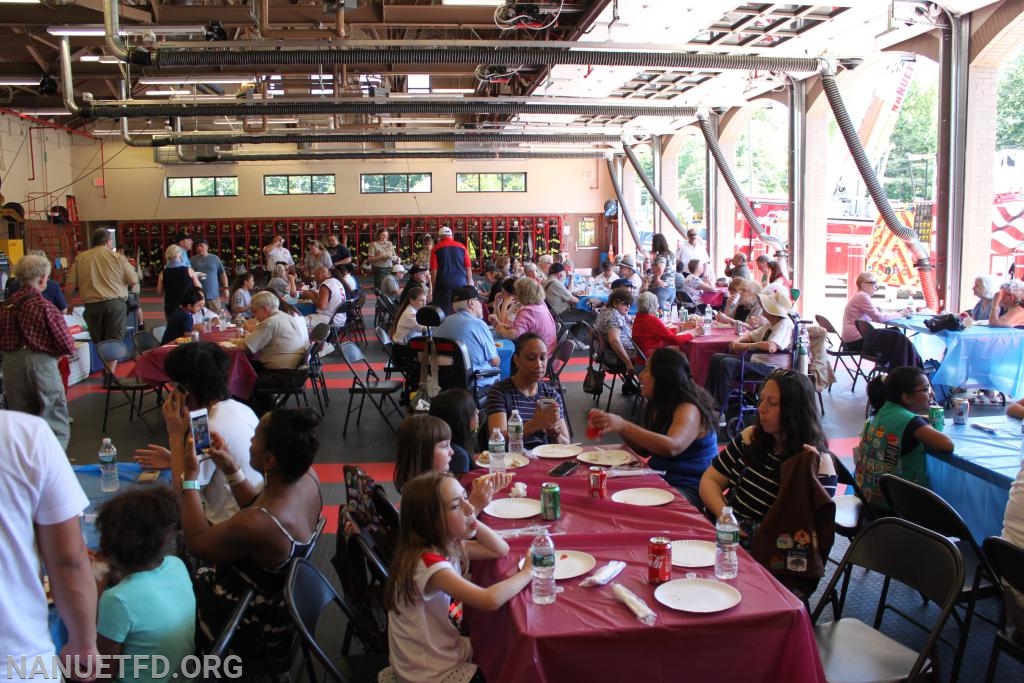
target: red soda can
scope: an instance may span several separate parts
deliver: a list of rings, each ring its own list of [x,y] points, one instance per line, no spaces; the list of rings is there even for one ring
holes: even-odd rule
[[[589,493],[590,497],[604,499],[607,497],[607,473],[605,468],[593,466],[589,468],[588,480],[589,484]]]
[[[650,539],[648,548],[649,554],[648,582],[653,585],[657,585],[670,581],[672,577],[671,542],[667,537],[654,537]]]

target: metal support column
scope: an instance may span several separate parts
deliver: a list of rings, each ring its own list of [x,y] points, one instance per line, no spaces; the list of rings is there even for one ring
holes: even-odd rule
[[[663,156],[664,150],[661,136],[653,135],[650,142],[652,163],[652,181],[658,192],[664,197],[664,189]],[[652,234],[663,232],[663,220],[661,212],[656,210],[652,210],[652,224],[651,226]],[[652,209],[654,208],[652,196]]]
[[[788,210],[789,214],[789,227],[788,242],[791,253],[790,263],[791,273],[790,277],[794,288],[803,289],[809,284],[803,280],[802,268],[806,243],[805,198],[806,142],[806,86],[804,82],[790,78],[789,91],[788,141],[789,162],[788,166],[789,180]]]
[[[705,198],[703,212],[707,243],[706,247],[712,260],[712,264],[721,263],[725,256],[718,252],[720,245],[724,240],[718,240],[718,228],[719,220],[717,203],[719,190],[719,175],[717,171],[716,163],[710,147],[706,145],[705,150]],[[719,115],[713,111],[708,116],[708,123],[717,139],[719,132]],[[731,248],[731,234],[728,242]]]

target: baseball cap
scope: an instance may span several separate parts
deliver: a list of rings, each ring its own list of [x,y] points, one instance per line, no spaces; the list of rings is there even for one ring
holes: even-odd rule
[[[176,243],[186,239],[192,239],[192,236],[188,232],[184,231],[179,231],[174,234],[172,240]]]
[[[625,287],[634,288],[634,283],[630,279],[626,278],[621,278],[614,280],[611,284],[611,289],[616,289],[621,287]]]
[[[452,237],[453,233],[450,227],[445,226],[440,229],[439,234],[440,237]]]
[[[471,301],[479,298],[479,294],[475,287],[466,285],[453,290],[452,295],[452,300],[453,302]]]

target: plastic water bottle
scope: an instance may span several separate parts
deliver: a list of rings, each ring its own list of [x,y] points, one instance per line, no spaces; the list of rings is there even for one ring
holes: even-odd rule
[[[712,310],[710,306],[705,308],[703,320],[703,325],[705,332],[709,332],[712,328],[713,320],[713,315]]]
[[[119,480],[117,468],[117,451],[110,438],[103,438],[98,454],[101,476],[101,492],[114,492],[118,490],[119,486]]]
[[[531,590],[533,603],[544,605],[555,603],[556,598],[556,591],[555,572],[556,558],[554,544],[546,529],[536,536],[530,547],[530,553],[532,564],[532,577]]]
[[[716,536],[715,575],[717,579],[736,579],[738,572],[737,548],[739,541],[739,525],[731,507],[725,506],[716,524]]]
[[[671,306],[670,319],[671,322],[679,322],[679,310],[678,305],[674,304]]]
[[[807,375],[809,371],[808,341],[802,333],[797,341],[798,345],[796,359],[796,371],[803,375]]]
[[[494,428],[488,444],[489,456],[489,471],[492,473],[506,471],[505,451],[505,440],[498,428]]]
[[[524,423],[517,409],[513,409],[510,417],[507,422],[507,429],[509,438],[508,443],[508,451],[509,455],[522,455],[524,451]]]

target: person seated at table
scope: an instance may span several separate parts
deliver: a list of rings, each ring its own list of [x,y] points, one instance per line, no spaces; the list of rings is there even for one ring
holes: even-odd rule
[[[746,428],[715,457],[701,478],[699,487],[700,497],[712,518],[718,519],[726,505],[732,507],[740,526],[740,544],[749,549],[759,528],[780,495],[782,464],[791,458],[806,454],[817,459],[817,481],[824,490],[820,491],[819,500],[830,500],[835,493],[837,482],[836,470],[821,423],[815,400],[815,392],[809,377],[788,369],[776,369],[761,384],[755,425]],[[828,528],[818,528],[819,533],[834,527],[831,514],[826,522],[816,518],[805,520],[807,532],[815,531],[818,524],[826,523]],[[794,505],[794,499],[778,499],[779,504]],[[806,495],[815,495],[809,488]]]
[[[129,489],[117,495],[103,505],[96,519],[96,526],[100,534],[100,551],[111,570],[102,580],[103,589],[99,599],[97,629],[97,646],[102,656],[150,657],[159,655],[165,658],[166,669],[163,676],[147,675],[133,679],[150,683],[167,682],[180,678],[183,660],[194,653],[196,602],[188,569],[182,561],[172,553],[179,524],[180,511],[176,494],[166,486]]]
[[[222,523],[211,525],[206,518],[198,491],[199,463],[189,431],[189,412],[182,396],[172,391],[163,408],[172,452],[172,480],[180,493],[182,539],[188,552],[202,564],[193,577],[197,606],[197,646],[208,647],[216,640],[241,597],[251,588],[257,593],[232,641],[232,651],[244,660],[262,662],[273,672],[287,671],[291,662],[291,646],[294,629],[282,596],[291,560],[308,555],[315,543],[323,502],[320,484],[311,468],[320,444],[317,431],[321,418],[311,409],[276,409],[262,416],[250,445],[250,465],[265,474],[262,490],[243,481],[232,488],[240,511]],[[228,480],[233,480],[239,471],[223,471]]]
[[[451,445],[452,430],[445,421],[433,415],[418,413],[409,416],[401,424],[396,435],[396,458],[393,481],[397,491],[402,495],[406,482],[426,472],[460,474],[466,471],[458,472],[452,469],[452,458],[454,451]],[[508,486],[515,475],[506,472],[489,474],[474,479],[469,499],[476,510],[481,510],[490,503],[494,493]]]
[[[1000,291],[1000,284],[998,279],[994,276],[986,274],[976,277],[973,285],[972,292],[978,299],[974,307],[965,312],[975,321],[983,321],[989,319],[992,306],[993,300]]]
[[[499,321],[495,323],[495,332],[505,339],[516,339],[527,332],[537,334],[544,340],[549,354],[553,353],[557,344],[557,331],[554,319],[544,300],[544,290],[538,282],[528,277],[523,277],[515,281],[515,297],[520,305],[511,324],[504,324]]]
[[[610,290],[611,283],[619,277],[613,266],[611,261],[606,260],[601,263],[599,271],[595,277],[595,284]]]
[[[584,322],[592,325],[597,315],[592,310],[582,310],[578,309],[579,298],[571,294],[562,280],[564,272],[564,264],[554,263],[549,270],[549,278],[544,285],[545,297],[546,302],[559,320],[570,328],[574,336],[582,340],[582,327],[577,323]]]
[[[642,423],[637,425],[618,415],[595,409],[590,410],[588,417],[588,431],[597,430],[601,436],[607,433],[620,435],[625,443],[642,455],[649,455],[648,467],[665,472],[664,479],[700,509],[699,483],[703,474],[718,452],[713,400],[704,390],[693,383],[687,358],[676,349],[662,348],[654,351],[639,378],[641,394],[647,401]]]
[[[330,255],[318,240],[310,239],[307,245],[307,250],[303,260],[303,270],[306,276],[315,278],[316,270],[320,267],[325,267],[330,271],[334,266]]]
[[[635,259],[633,255],[628,254],[619,258],[615,264],[618,268],[618,277],[629,280],[632,284],[635,291],[640,291],[643,286],[643,281],[637,270],[635,263]]]
[[[511,325],[519,309],[520,305],[515,295],[515,283],[518,278],[514,277],[509,277],[501,282],[500,290],[496,296],[492,308],[491,322],[495,325],[500,323],[506,325]]]
[[[451,430],[450,446],[453,451],[448,468],[452,473],[458,475],[474,469],[473,454],[476,449],[476,435],[479,428],[479,411],[473,396],[468,390],[461,388],[452,388],[441,391],[430,403],[429,414],[444,421]]]
[[[229,383],[231,361],[225,351],[216,344],[201,341],[175,347],[165,358],[164,369],[169,379],[184,396],[189,410],[207,409],[208,424],[213,446],[207,452],[210,458],[200,462],[198,481],[207,519],[212,524],[222,523],[239,511],[231,488],[243,481],[258,489],[263,483],[263,476],[249,464],[249,446],[259,421],[256,415],[249,406],[231,397]],[[134,460],[145,469],[169,469],[171,465],[171,450],[159,445],[149,444],[135,452]],[[229,480],[224,471],[235,472],[235,481]]]
[[[413,265],[409,270],[409,278],[405,285],[399,298],[399,303],[403,302],[409,295],[409,293],[414,287],[418,287],[426,292],[429,301],[430,297],[430,273],[428,268],[417,265]]]
[[[866,271],[859,274],[856,279],[857,291],[849,298],[844,311],[841,338],[847,350],[858,351],[862,348],[863,340],[854,323],[858,320],[865,320],[877,322],[884,322],[898,318],[907,317],[913,314],[913,308],[909,306],[899,311],[883,312],[876,307],[872,299],[878,288],[878,279],[873,273]]]
[[[187,336],[193,329],[205,305],[205,296],[201,287],[192,287],[183,294],[178,308],[169,316],[166,328],[160,344],[167,344],[180,337]]]
[[[1024,325],[1024,282],[1014,279],[1001,285],[999,295],[993,299],[989,317],[989,326],[1005,328],[1020,326]]]
[[[244,272],[237,275],[232,291],[230,310],[232,315],[236,317],[240,315],[247,319],[251,317],[251,308],[252,292],[255,282],[252,272]]]
[[[273,291],[282,298],[298,296],[297,278],[293,270],[288,269],[284,264],[276,264],[273,269],[271,277],[267,284],[266,289]]]
[[[625,287],[619,287],[612,290],[607,302],[598,315],[594,325],[595,334],[602,349],[601,362],[610,369],[624,372],[622,391],[624,395],[635,394],[638,388],[634,376],[634,364],[637,354],[637,349],[632,336],[632,320],[628,313],[633,304],[633,295],[630,289]]]
[[[521,568],[507,578],[484,588],[465,578],[468,560],[504,558],[509,552],[508,543],[478,519],[461,484],[450,474],[430,472],[408,481],[403,495],[400,516],[400,537],[386,588],[385,600],[388,613],[389,668],[381,672],[382,680],[415,681],[480,681],[468,637],[461,635],[458,620],[449,615],[454,600],[480,611],[495,611],[530,584],[532,565],[528,557]]]
[[[257,324],[245,337],[221,343],[247,349],[258,358],[252,363],[257,374],[254,389],[273,389],[290,387],[307,372],[296,368],[306,353],[309,343],[308,330],[303,319],[280,311],[280,299],[272,292],[259,292],[253,298],[253,318]],[[271,405],[268,399],[254,392],[255,409],[258,413],[265,412]]]
[[[416,314],[423,306],[427,305],[427,294],[425,290],[419,287],[415,287],[408,292],[406,297],[400,305],[395,317],[392,329],[390,332],[393,344],[406,346],[411,338],[422,335],[426,333],[426,327],[416,322]]]
[[[465,345],[469,356],[472,371],[483,371],[500,366],[500,359],[492,334],[482,319],[483,313],[483,304],[473,286],[463,286],[452,291],[452,299],[453,312],[435,329],[434,336],[462,341]],[[484,390],[498,380],[498,374],[491,377],[480,377],[476,383],[480,389]]]
[[[380,291],[382,296],[385,296],[393,300],[397,299],[401,290],[399,286],[399,280],[406,272],[406,268],[400,264],[395,264],[392,268],[390,273],[382,282]]]
[[[491,388],[486,404],[487,424],[486,431],[489,436],[497,427],[507,439],[507,421],[513,410],[517,410],[524,423],[524,445],[526,449],[549,443],[569,444],[569,437],[562,397],[558,390],[542,380],[546,372],[548,356],[546,342],[536,333],[525,333],[516,340],[512,362],[514,370],[510,378],[500,381]],[[549,399],[542,405],[538,406],[539,399]]]
[[[763,310],[761,306],[759,296],[762,292],[760,285],[752,280],[743,278],[734,278],[730,281],[729,288],[730,293],[735,292],[735,298],[731,300],[731,313],[730,309],[730,303],[726,304],[725,310],[716,314],[715,321],[724,324],[734,325],[737,321],[746,323],[746,326],[759,326],[764,323]]]
[[[637,312],[632,327],[632,339],[637,348],[644,356],[649,358],[655,349],[667,346],[672,347],[687,343],[695,336],[702,334],[703,329],[699,320],[695,317],[675,325],[680,331],[676,332],[666,326],[658,316],[660,302],[652,292],[642,292],[637,299]]]
[[[922,414],[927,414],[932,396],[932,387],[926,374],[919,367],[903,366],[891,370],[888,375],[875,377],[868,385],[867,392],[874,415],[867,420],[862,431],[859,444],[854,451],[855,476],[867,502],[881,512],[890,513],[878,485],[878,480],[884,474],[891,474],[927,487],[926,449],[950,452],[954,451],[954,444],[948,436],[933,428]]]
[[[766,292],[773,290],[777,290],[787,297],[790,296],[791,283],[784,270],[783,263],[775,260],[769,260],[765,263],[766,275],[763,276],[766,282],[763,285],[763,291]]]
[[[790,360],[789,355],[768,355],[791,349],[794,341],[794,324],[789,315],[791,304],[789,300],[775,292],[773,297],[763,293],[758,295],[766,320],[764,325],[743,334],[729,345],[729,352],[714,354],[709,365],[706,387],[724,414],[726,400],[734,382],[738,380],[742,363],[746,380],[762,379],[776,366],[788,364]],[[739,355],[747,351],[764,352],[764,354],[753,353],[743,364]]]
[[[360,286],[355,276],[355,265],[350,263],[337,267],[338,278],[344,287],[346,298],[353,299],[357,298],[360,292]],[[382,283],[382,287],[386,286],[391,287],[385,283],[390,279],[394,281],[394,278],[389,274]],[[397,296],[397,282],[395,282],[395,290]],[[393,266],[392,272],[395,271]],[[402,272],[405,272],[403,267]]]
[[[546,275],[541,271],[540,267],[536,264],[528,261],[523,264],[524,274],[525,277],[543,285],[546,279]]]
[[[300,298],[314,302],[316,306],[316,312],[305,316],[307,327],[310,331],[319,324],[327,323],[337,328],[345,325],[347,316],[344,310],[339,311],[339,307],[347,300],[342,283],[332,276],[329,268],[320,265],[314,272],[314,278],[318,284],[317,290],[308,290],[301,292]]]
[[[179,305],[185,292],[194,287],[202,288],[202,284],[196,272],[184,262],[184,251],[176,244],[171,244],[165,251],[165,265],[158,277],[156,288],[157,294],[164,296],[164,309],[165,317],[169,319]]]
[[[699,259],[691,259],[687,265],[687,274],[684,280],[684,287],[683,291],[688,295],[694,304],[701,304],[704,292],[715,292],[716,288],[705,280],[703,276],[705,267],[705,263]]]

